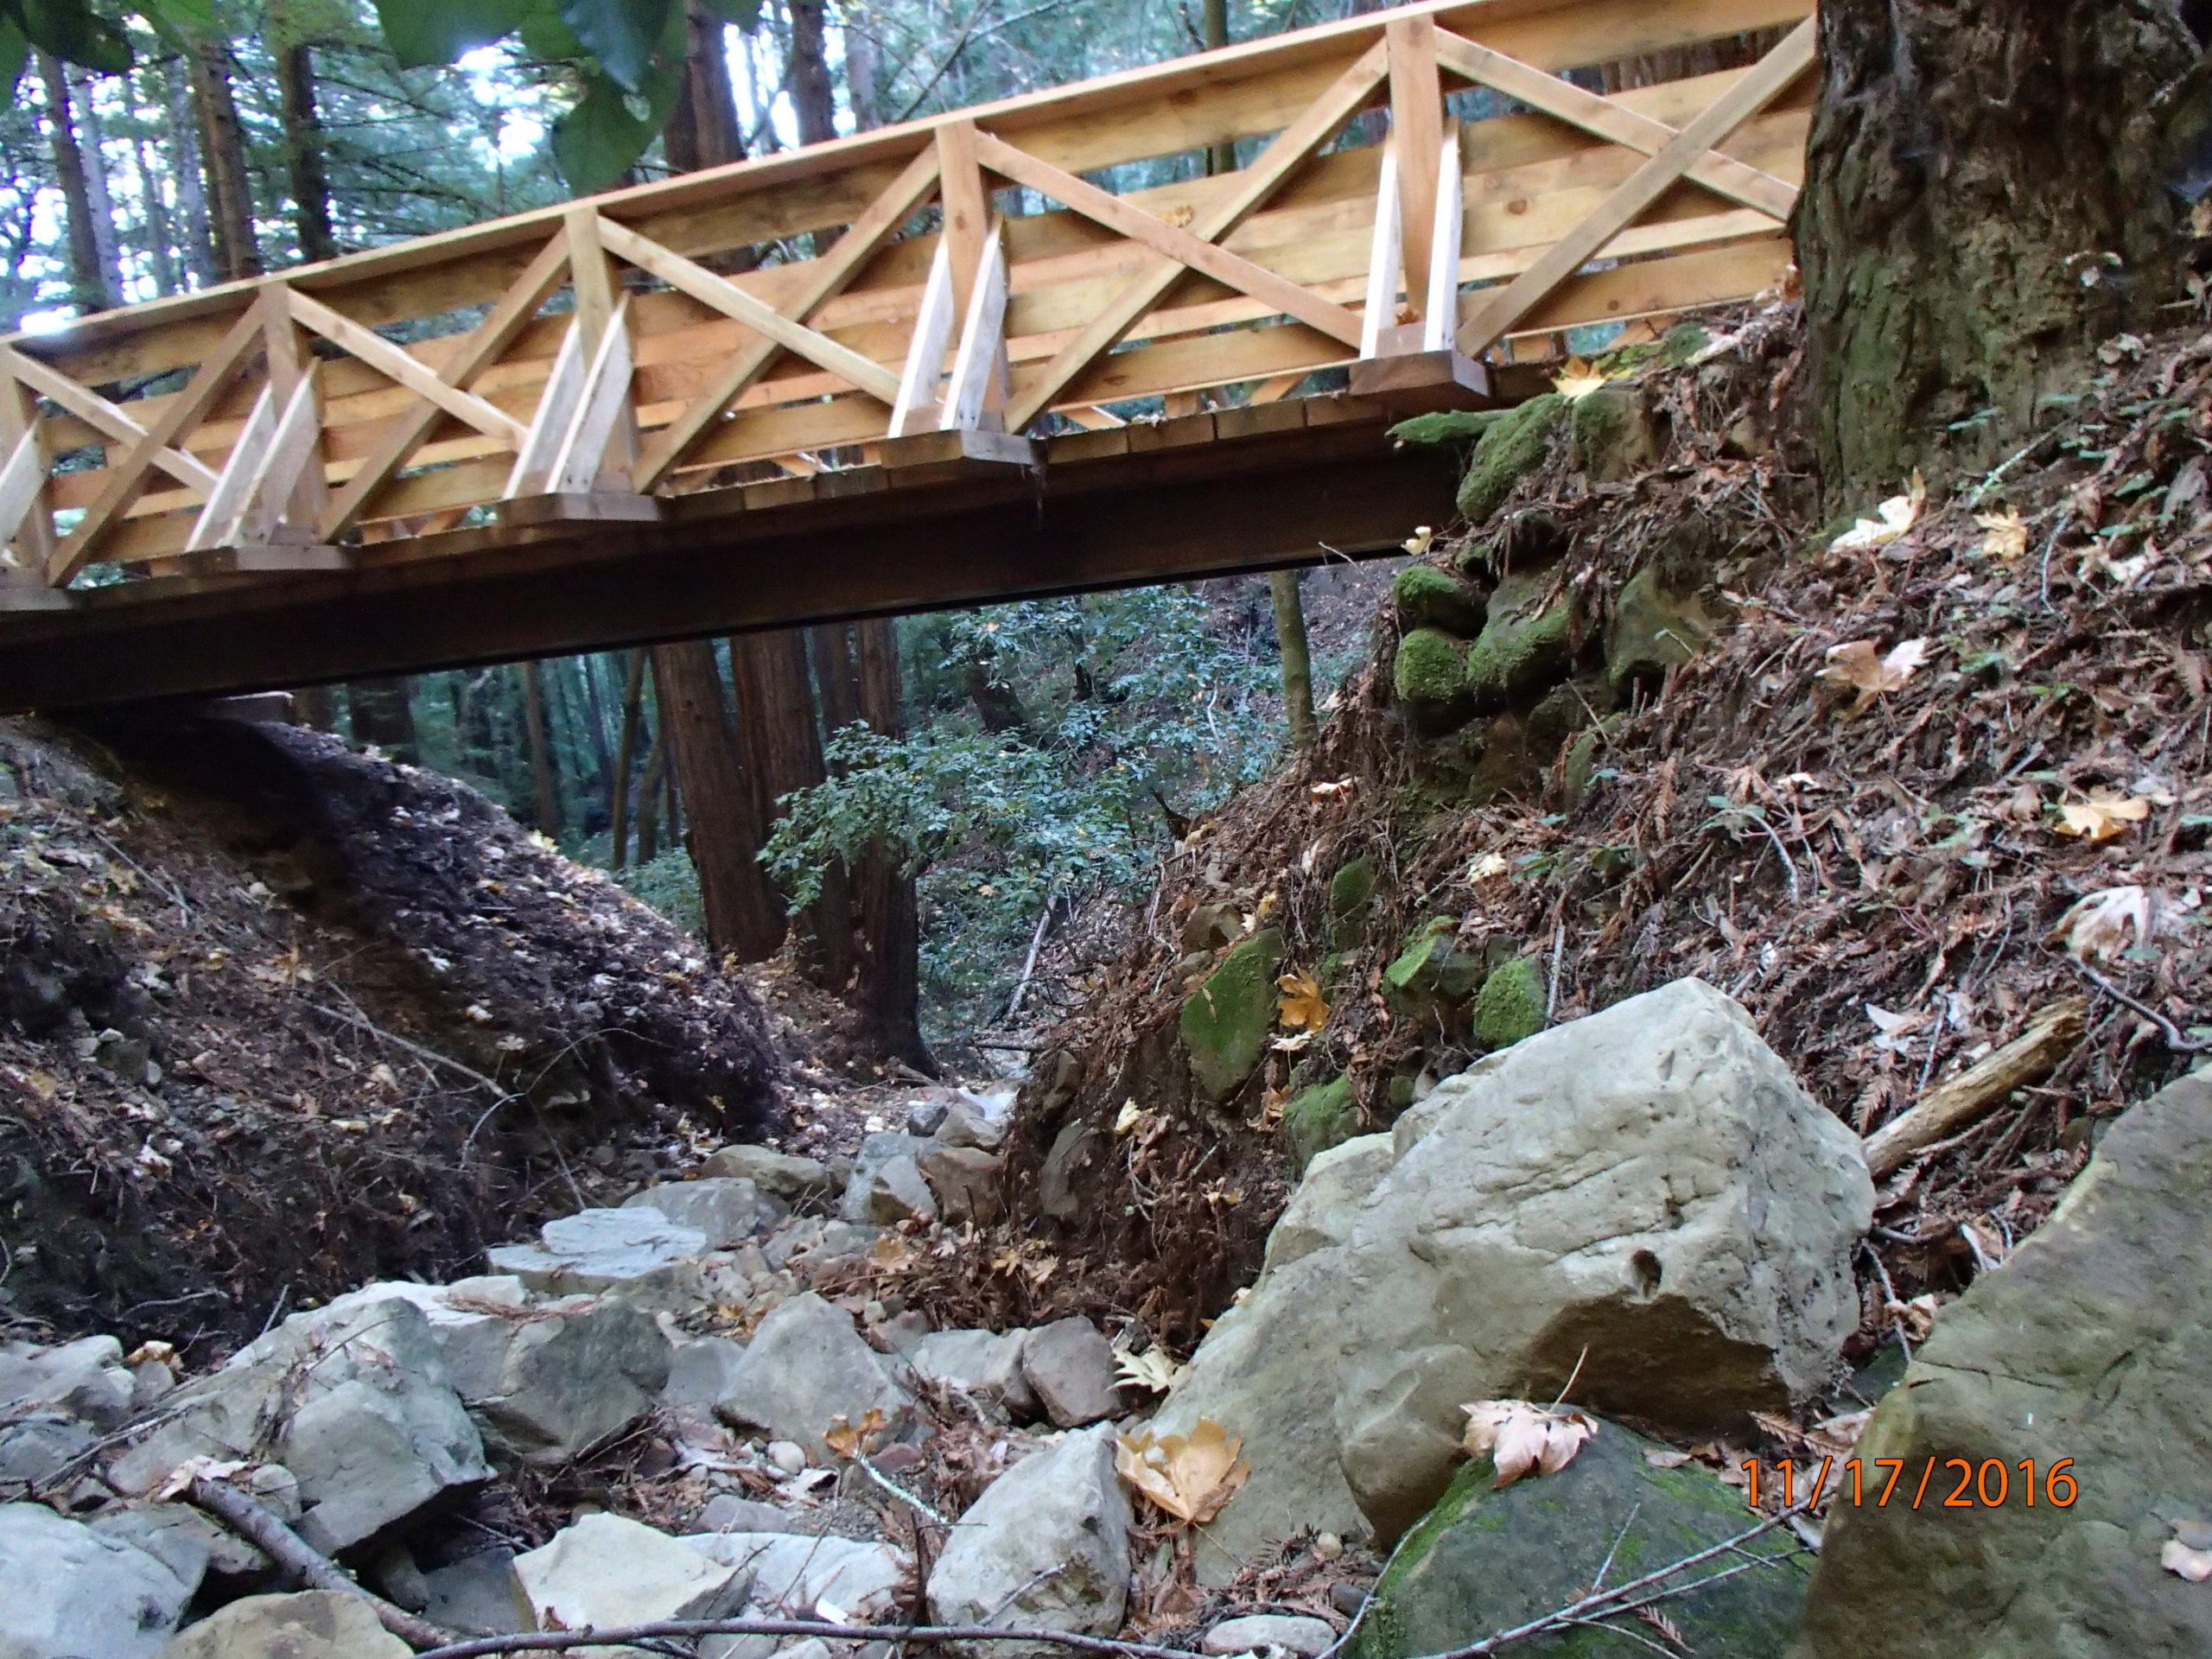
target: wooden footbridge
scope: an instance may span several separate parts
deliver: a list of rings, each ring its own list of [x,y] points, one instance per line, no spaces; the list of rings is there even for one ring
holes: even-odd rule
[[[1807,0],[1465,0],[1407,7],[115,312],[0,345],[0,534],[16,567],[0,572],[0,709],[232,691],[1280,565],[1385,548],[1452,511],[1446,460],[1389,444],[1383,428],[1411,408],[1503,401],[1541,384],[1562,330],[1748,299],[1782,279],[1809,114],[1815,28]],[[1726,41],[1744,67],[1694,73],[1702,48]]]

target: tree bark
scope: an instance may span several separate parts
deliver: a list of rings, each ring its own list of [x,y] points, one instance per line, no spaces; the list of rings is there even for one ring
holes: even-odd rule
[[[836,112],[834,84],[828,63],[826,44],[826,0],[789,0],[791,37],[785,85],[792,100],[799,143],[804,146],[825,142],[836,137]]]
[[[2094,367],[2093,348],[2116,333],[2151,327],[2184,281],[2177,172],[2202,130],[2202,92],[2182,85],[2200,52],[2168,0],[1830,1],[1821,8],[1821,81],[1796,226],[1807,310],[1808,389],[1823,490],[1832,511],[1891,495],[1916,467],[1936,477],[1983,467],[2022,440],[2046,393],[2074,391]]]
[[[744,160],[744,149],[728,70],[724,24],[695,0],[689,0],[686,10],[688,41],[684,77],[664,134],[664,154],[671,169],[680,174]]]
[[[1302,606],[1299,570],[1270,572],[1268,579],[1280,655],[1281,687],[1290,739],[1294,748],[1308,748],[1317,741],[1318,728],[1312,690],[1310,652]]]
[[[205,162],[215,263],[221,280],[242,280],[263,274],[255,230],[252,199],[242,128],[232,92],[228,48],[220,42],[200,41],[193,43],[188,57],[201,154]]]
[[[1208,50],[1226,48],[1230,43],[1228,0],[1203,0],[1202,16],[1204,44]],[[1236,170],[1235,145],[1232,142],[1211,145],[1208,153],[1207,172],[1211,176],[1222,175]]]
[[[854,999],[869,1038],[880,1052],[934,1076],[938,1069],[921,1035],[918,1020],[918,915],[914,880],[894,850],[883,848],[863,859],[853,875],[854,909],[859,947]],[[895,623],[874,618],[855,626],[861,715],[874,730],[893,737],[904,734],[903,691]]]
[[[312,264],[336,258],[340,252],[332,226],[330,191],[324,154],[325,135],[320,115],[311,45],[303,41],[289,41],[289,8],[272,3],[269,16],[284,128],[286,166],[302,260]]]
[[[547,837],[557,839],[562,829],[557,779],[551,748],[547,704],[542,663],[533,659],[524,664],[524,710],[527,741],[532,776],[537,829]]]
[[[664,711],[657,714],[655,728],[638,791],[637,865],[647,865],[659,855],[659,834],[662,798],[668,786],[668,725]]]
[[[206,169],[197,138],[198,126],[188,64],[181,74],[174,62],[162,69],[170,127],[169,157],[185,232],[180,243],[199,287],[222,281],[221,270],[215,253],[205,187]]]
[[[753,810],[753,787],[744,772],[724,705],[721,675],[710,643],[692,641],[655,647],[652,657],[658,704],[670,735],[671,758],[690,822],[689,846],[699,883],[709,942],[716,950],[747,962],[764,960],[779,948],[786,929],[781,903],[757,860],[763,830]]]
[[[353,741],[364,747],[373,745],[391,758],[410,764],[420,764],[419,738],[412,714],[409,682],[404,676],[353,682],[346,687]]]
[[[86,155],[78,140],[75,104],[69,79],[60,61],[42,51],[35,54],[45,100],[47,121],[57,183],[63,195],[73,299],[81,312],[88,314],[112,308],[120,298],[111,267],[104,262],[95,216]]]
[[[119,304],[124,298],[123,271],[116,216],[106,171],[104,128],[94,96],[92,72],[73,65],[64,69],[72,92],[75,120],[84,159],[85,187],[103,281]]]
[[[645,652],[635,649],[628,653],[615,753],[613,785],[609,792],[610,867],[618,873],[626,866],[630,821],[630,800],[636,748],[642,715]]]
[[[137,136],[131,142],[140,200],[145,212],[149,255],[157,293],[164,296],[182,291],[184,284],[177,260],[174,226],[159,178],[149,158],[145,138]]]
[[[868,130],[880,124],[879,97],[876,41],[864,16],[851,0],[844,0],[840,8],[848,95],[855,130]]]

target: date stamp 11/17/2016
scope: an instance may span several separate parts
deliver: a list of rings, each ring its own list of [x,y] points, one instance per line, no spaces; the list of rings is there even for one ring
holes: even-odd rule
[[[2070,1457],[2040,1465],[2032,1458],[2008,1466],[2002,1459],[1929,1457],[1922,1460],[1824,1457],[1817,1468],[1801,1469],[1786,1461],[1767,1469],[1754,1459],[1738,1465],[1745,1474],[1751,1507],[1758,1508],[1763,1481],[1772,1497],[1777,1485],[1783,1508],[1794,1508],[1809,1475],[1812,1484],[1805,1495],[1808,1508],[1817,1510],[1826,1503],[1883,1509],[1894,1501],[1916,1511],[1927,1509],[1995,1508],[2009,1503],[2067,1508],[2079,1496]]]

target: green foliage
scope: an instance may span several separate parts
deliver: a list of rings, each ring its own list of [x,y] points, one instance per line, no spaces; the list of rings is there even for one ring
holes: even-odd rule
[[[1503,410],[1437,411],[1414,416],[1390,428],[1388,435],[1398,442],[1436,446],[1474,443],[1509,412]]]
[[[1474,1040],[1484,1049],[1493,1051],[1512,1046],[1543,1029],[1548,993],[1535,965],[1527,957],[1517,957],[1491,971],[1476,997],[1469,1015]]]
[[[1358,1131],[1358,1111],[1348,1077],[1338,1077],[1300,1092],[1284,1107],[1283,1123],[1290,1144],[1294,1171],[1302,1174],[1313,1158],[1353,1137]]]
[[[1547,599],[1554,582],[1551,569],[1541,569],[1509,574],[1491,599],[1485,626],[1465,655],[1465,680],[1479,707],[1493,709],[1564,677],[1572,664],[1572,601],[1566,594]]]
[[[1394,579],[1392,588],[1393,605],[1404,628],[1433,627],[1460,637],[1471,637],[1480,630],[1484,616],[1484,597],[1469,584],[1434,565],[1418,562],[1407,565]]]
[[[621,872],[618,879],[625,889],[696,937],[705,938],[703,913],[696,873],[688,855],[679,848],[662,854],[646,863]]]
[[[1207,1097],[1218,1101],[1235,1092],[1254,1070],[1264,1052],[1280,1000],[1276,980],[1283,958],[1283,939],[1280,930],[1270,928],[1251,936],[1230,950],[1213,972],[1185,1000],[1179,1016],[1179,1029],[1189,1058],[1193,1080]]]
[[[946,613],[914,623],[905,641],[912,732],[895,739],[856,726],[832,734],[826,749],[831,780],[788,796],[763,858],[795,904],[810,903],[831,865],[884,848],[917,874],[922,920],[924,989],[935,1020],[945,1027],[983,1017],[1007,992],[1046,898],[1139,891],[1152,877],[1155,847],[1169,827],[1162,806],[1195,817],[1263,774],[1280,750],[1281,721],[1271,702],[1275,665],[1264,641],[1244,649],[1217,626],[1200,596],[1187,589],[1160,588]],[[995,732],[984,727],[982,709],[1020,722]]]

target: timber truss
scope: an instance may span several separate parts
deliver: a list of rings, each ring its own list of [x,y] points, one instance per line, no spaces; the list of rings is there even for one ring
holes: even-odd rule
[[[1266,474],[1238,442],[1273,435],[1279,467],[1341,450],[1344,437],[1287,444],[1283,434],[1365,427],[1411,404],[1508,402],[1567,330],[1746,300],[1783,280],[1807,127],[1815,26],[1807,0],[1463,0],[1407,7],[130,308],[0,345],[0,703],[79,701],[405,668],[1115,580],[1155,579],[1318,555],[1313,544],[1236,546],[1143,568],[986,580],[950,568],[872,599],[839,596],[840,537],[1026,494],[1041,520],[1064,480],[1087,512],[1166,477],[1139,458],[1175,448],[1184,482]],[[773,615],[642,613],[538,630],[429,628],[439,643],[410,648],[400,592],[428,607],[492,569],[570,582],[593,545],[651,582],[657,549],[800,561],[809,581]],[[228,613],[286,628],[293,599],[334,619],[382,594],[394,620],[375,652],[258,652]],[[150,630],[199,665],[87,679],[93,637]],[[1437,497],[1428,477],[1415,493],[1368,491],[1382,517]],[[181,643],[194,635],[239,658],[215,667]],[[42,668],[74,643],[89,649],[73,674]],[[908,492],[857,518],[836,502]],[[1240,164],[1209,175],[1204,158],[1225,146]]]

